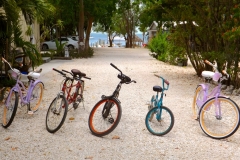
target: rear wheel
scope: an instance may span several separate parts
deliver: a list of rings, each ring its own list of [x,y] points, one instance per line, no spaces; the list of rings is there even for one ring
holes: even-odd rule
[[[150,110],[147,114],[145,120],[145,124],[149,132],[153,134],[154,135],[161,136],[166,134],[171,131],[172,127],[173,129],[174,121],[174,116],[170,109],[166,107],[162,106],[161,108],[162,108],[161,116],[160,120],[157,120],[157,114],[159,114],[160,110],[158,107],[155,107]]]
[[[60,129],[64,122],[66,118],[68,109],[68,103],[65,97],[66,96],[61,95],[60,96],[55,98],[50,105],[48,111],[47,110],[46,121],[46,128],[48,132],[53,133],[54,133]]]
[[[193,119],[196,119],[197,121],[198,117],[199,111],[201,107],[204,103],[204,93],[203,89],[201,85],[197,85],[199,86],[196,88],[194,96],[193,101],[192,107]]]
[[[39,107],[42,100],[43,92],[43,84],[39,82],[39,83],[36,84],[33,89],[31,94],[30,103],[30,111],[35,112],[37,111]]]
[[[93,135],[101,137],[102,136],[104,136],[112,132],[117,126],[121,118],[122,111],[121,108],[120,104],[114,99],[102,99],[94,106],[89,116],[88,125],[89,123],[89,128]]]
[[[10,92],[8,96],[10,97],[8,104],[9,102],[9,106],[4,106],[3,115],[3,119],[2,119],[3,121],[2,126],[5,128],[9,127],[13,121],[14,117],[15,117],[18,105],[18,101],[19,101],[18,97],[18,93],[13,91],[11,92]]]
[[[239,109],[236,103],[230,99],[228,98],[223,97],[219,97],[218,96],[217,101],[215,97],[210,99],[203,105],[199,115],[199,121],[201,128],[205,134],[207,134],[209,137],[217,139],[221,139],[226,138],[232,135],[238,130],[240,117],[239,113]]]

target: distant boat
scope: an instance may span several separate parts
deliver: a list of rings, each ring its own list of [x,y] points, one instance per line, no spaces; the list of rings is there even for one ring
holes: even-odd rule
[[[95,37],[90,37],[90,39],[91,39]]]

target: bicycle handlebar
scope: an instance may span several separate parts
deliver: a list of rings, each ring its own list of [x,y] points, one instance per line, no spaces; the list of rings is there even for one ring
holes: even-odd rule
[[[162,79],[164,83],[166,83],[168,86],[170,84],[169,81],[158,75],[154,74],[155,76]]]
[[[204,61],[204,62],[209,65],[213,67],[215,71],[216,70],[218,73],[217,65],[212,64],[212,63],[207,60]]]
[[[11,70],[15,72],[13,68],[11,66],[7,60],[2,57],[2,61],[3,61],[8,64]]]
[[[222,73],[228,77],[226,78],[229,78],[229,74],[224,70],[222,70]]]
[[[66,74],[61,71],[57,70],[58,69],[53,68],[53,70],[63,75],[64,76],[66,76]]]
[[[61,70],[72,75],[72,76],[74,75],[70,72],[63,69]]]
[[[110,63],[110,65],[116,69],[122,74],[122,71],[115,66],[114,64]]]

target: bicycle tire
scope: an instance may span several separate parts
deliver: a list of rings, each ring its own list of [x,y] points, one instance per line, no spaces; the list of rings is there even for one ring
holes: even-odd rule
[[[103,99],[98,102],[92,109],[90,113],[88,122],[90,131],[91,131],[93,135],[100,137],[104,136],[110,133],[116,128],[120,121],[122,113],[122,111],[120,103],[115,99],[111,99],[113,98],[109,99]],[[110,111],[106,118],[104,118],[104,114],[108,112],[107,108],[110,108]]]
[[[150,110],[147,114],[145,120],[145,124],[149,132],[153,134],[153,135],[162,136],[170,132],[172,129],[174,125],[174,116],[171,110],[168,108],[164,106],[162,106],[162,113],[160,123],[156,118],[156,116],[154,116],[158,111],[159,110],[158,107],[155,107]]]
[[[42,100],[43,92],[43,84],[40,82],[36,84],[33,89],[31,94],[30,103],[30,111],[33,111],[33,113],[37,111],[38,110]]]
[[[12,97],[10,99],[10,103],[9,101],[10,106],[9,107],[5,106],[4,105],[3,116],[3,120],[2,118],[3,122],[2,125],[4,128],[8,128],[12,123],[16,114],[18,106],[18,101],[19,101],[18,97],[18,93],[13,91],[11,93],[10,91],[8,96]]]
[[[195,91],[194,97],[193,100],[192,108],[193,118],[197,120],[199,116],[199,111],[201,107],[204,103],[204,94],[203,89],[201,85],[198,85]]]
[[[220,96],[219,95],[218,100],[221,106],[221,116],[216,116],[216,112],[218,111],[215,105],[217,104],[215,97],[212,98],[206,101],[206,102],[202,107],[200,111],[199,120],[199,121],[201,128],[205,134],[212,138],[217,139],[223,139],[229,137],[235,133],[238,129],[239,127],[239,123],[240,113],[239,108],[236,103],[232,100],[228,98]],[[226,121],[229,120],[229,122]]]
[[[68,109],[68,103],[65,97],[66,96],[60,95],[58,99],[58,97],[54,98],[49,107],[47,112],[46,119],[46,128],[48,132],[53,133],[54,133],[60,129],[64,122],[66,118]],[[58,122],[54,120],[59,120],[59,122]],[[58,103],[55,105],[53,104]],[[59,108],[56,108],[57,107]]]

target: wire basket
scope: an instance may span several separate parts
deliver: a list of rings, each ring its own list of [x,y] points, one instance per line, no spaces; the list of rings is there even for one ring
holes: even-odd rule
[[[12,69],[14,70],[9,70],[8,72],[10,77],[15,80],[17,80],[18,76],[20,75],[20,71],[16,69]]]

